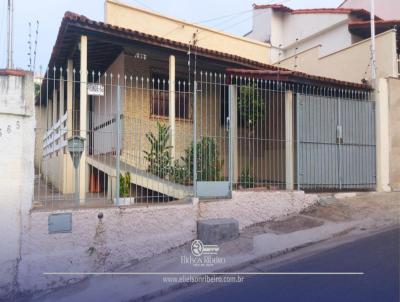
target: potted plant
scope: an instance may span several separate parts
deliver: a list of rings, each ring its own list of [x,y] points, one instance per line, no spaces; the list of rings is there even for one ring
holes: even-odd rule
[[[131,180],[129,171],[124,174],[120,174],[119,191],[120,196],[119,201],[119,205],[129,205],[134,204],[135,199],[134,197],[130,197],[130,186]],[[114,198],[114,203],[116,203],[116,198]]]

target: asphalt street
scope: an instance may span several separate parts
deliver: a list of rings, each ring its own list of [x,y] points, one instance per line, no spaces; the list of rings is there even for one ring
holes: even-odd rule
[[[246,301],[289,302],[293,301],[300,302],[311,302],[315,301],[328,302],[400,302],[399,273],[400,269],[399,260],[400,229],[395,229],[364,238],[279,267],[272,270],[278,272],[363,272],[363,275],[311,276],[300,275],[296,276],[266,276],[248,277],[242,284],[233,284],[195,295],[187,294],[173,299],[176,301],[198,302],[227,301]],[[261,266],[262,272],[267,269]]]

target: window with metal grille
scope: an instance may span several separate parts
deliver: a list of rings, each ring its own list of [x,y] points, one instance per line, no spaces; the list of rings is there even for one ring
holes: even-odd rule
[[[154,85],[151,93],[150,108],[150,112],[152,117],[169,117],[169,85],[167,80],[163,85]],[[191,101],[191,93],[189,92],[189,88],[187,84],[182,84],[186,81],[180,79],[176,79],[175,96],[175,115],[176,119],[180,119],[189,120],[192,118]],[[164,77],[160,75],[153,75],[153,79],[158,83],[158,79],[163,79]]]

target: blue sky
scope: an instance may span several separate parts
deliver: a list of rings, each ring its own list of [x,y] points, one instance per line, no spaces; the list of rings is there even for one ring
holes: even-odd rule
[[[28,62],[28,22],[34,23],[39,20],[39,28],[38,51],[36,69],[41,65],[46,68],[64,12],[69,10],[86,16],[92,19],[102,21],[104,0],[15,0],[15,27],[14,50],[14,65],[18,68],[27,68]],[[282,3],[293,8],[336,7],[343,1],[339,0],[279,0],[275,1],[265,0],[256,1],[252,0],[204,0],[200,1],[188,0],[123,0],[122,2],[149,9],[174,17],[192,22],[197,22],[234,14],[236,15],[203,23],[205,25],[226,31],[234,34],[243,35],[251,29],[251,10],[252,4]],[[4,67],[6,62],[7,0],[0,0],[0,68]],[[32,32],[34,40],[34,26],[32,26]]]

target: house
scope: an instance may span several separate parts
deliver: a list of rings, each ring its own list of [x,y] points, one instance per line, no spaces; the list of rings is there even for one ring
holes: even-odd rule
[[[83,204],[90,205],[96,204],[166,202],[194,195],[202,197],[228,197],[232,189],[245,189],[259,187],[272,190],[285,189],[333,190],[352,189],[372,190],[375,186],[374,131],[375,125],[367,118],[374,114],[370,86],[316,76],[267,64],[270,48],[269,44],[229,35],[109,0],[106,4],[106,22],[95,21],[69,11],[64,16],[36,104],[38,121],[37,140],[44,143],[37,145],[36,168],[38,172],[35,200],[48,206],[75,205],[78,200]],[[322,120],[316,112],[327,116],[331,109],[346,120],[345,113],[337,104],[342,104],[348,112],[358,112],[359,106],[365,109],[357,116],[368,131],[359,128],[348,137],[347,148],[339,148],[342,141],[336,137],[337,126]],[[76,136],[83,138],[85,147],[76,171],[69,153],[68,140]],[[364,131],[364,140],[356,142],[356,132]],[[350,123],[343,128],[343,133],[350,133]],[[357,161],[352,159],[355,148],[358,152]],[[317,125],[323,132],[311,131]],[[301,103],[304,108],[301,112],[296,109]],[[320,159],[311,162],[310,155]],[[182,33],[172,35],[174,29]],[[325,106],[314,107],[319,102]]]
[[[261,5],[254,4],[253,7],[253,24],[252,29],[246,36],[246,37],[271,44],[271,62],[275,63],[302,52],[318,45],[321,45],[320,51],[322,55],[327,55],[336,51],[342,49],[362,40],[363,38],[356,34],[349,31],[349,23],[356,22],[370,21],[370,16],[369,12],[363,9],[337,8],[303,9],[292,9],[281,4]],[[378,16],[376,20],[381,20]]]
[[[280,4],[260,5],[253,5],[253,28],[247,37],[271,43],[271,60],[275,66],[296,70],[315,75],[359,83],[366,82],[371,82],[371,32],[370,15],[367,7],[358,5],[362,1],[346,1],[338,8],[295,10]],[[400,188],[400,166],[393,164],[397,162],[399,136],[397,136],[398,119],[400,60],[400,35],[397,29],[400,24],[400,20],[384,19],[386,15],[380,12],[387,10],[387,1],[376,1],[378,16],[375,16],[376,43],[376,98],[378,106],[377,111],[385,114],[380,121],[389,121],[389,124],[383,123],[377,123],[378,156],[383,156],[378,162],[378,179],[383,180],[379,186],[383,190],[395,189]]]

